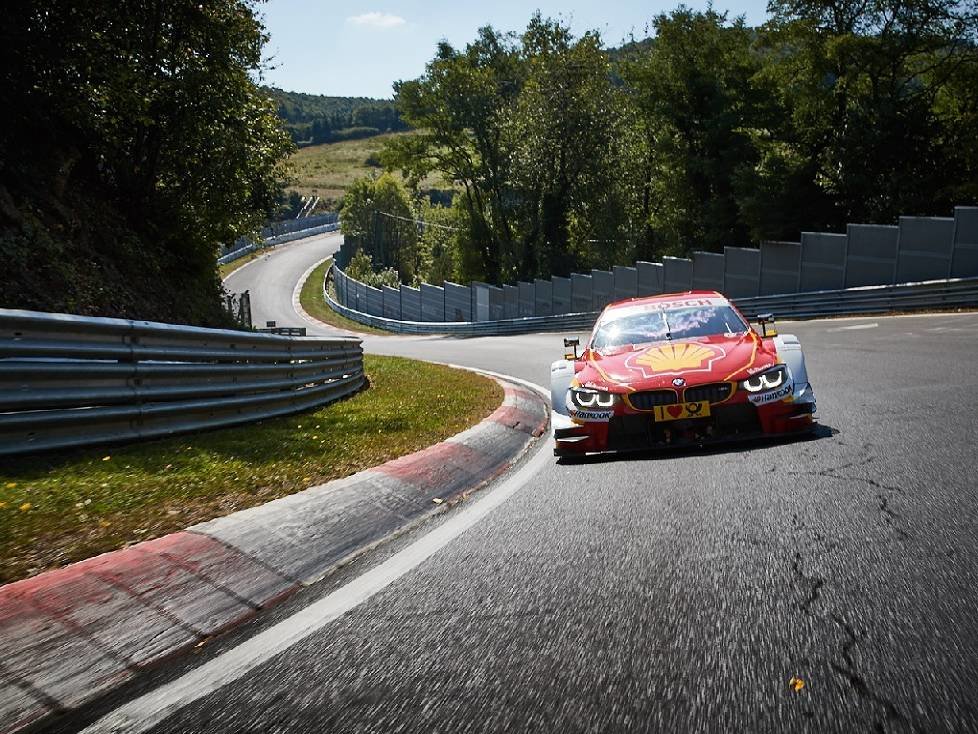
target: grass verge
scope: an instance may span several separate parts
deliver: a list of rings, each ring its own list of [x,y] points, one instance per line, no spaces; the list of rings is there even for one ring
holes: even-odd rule
[[[252,261],[260,257],[268,252],[268,248],[262,248],[252,252],[247,255],[227,263],[218,265],[219,277],[223,280],[229,276],[233,272],[247,263]]]
[[[325,274],[332,262],[330,258],[315,268],[304,283],[300,292],[300,303],[302,307],[309,315],[318,320],[337,328],[353,332],[384,335],[392,332],[361,324],[339,314],[329,307],[323,296],[322,285]]]
[[[432,445],[478,422],[498,407],[504,394],[498,383],[473,373],[401,358],[368,356],[364,360],[371,387],[353,397],[315,411],[246,426],[121,447],[83,450],[57,455],[4,459],[0,474],[0,584],[168,533],[339,478]]]

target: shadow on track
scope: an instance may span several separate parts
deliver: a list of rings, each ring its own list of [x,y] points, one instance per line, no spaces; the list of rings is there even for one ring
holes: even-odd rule
[[[840,433],[837,429],[821,423],[814,426],[810,432],[799,435],[753,437],[740,439],[727,439],[722,442],[703,444],[687,444],[682,446],[653,448],[577,456],[565,456],[557,458],[556,463],[562,465],[595,464],[637,460],[664,460],[692,455],[718,455],[750,452],[754,450],[793,443],[806,443],[832,437]]]

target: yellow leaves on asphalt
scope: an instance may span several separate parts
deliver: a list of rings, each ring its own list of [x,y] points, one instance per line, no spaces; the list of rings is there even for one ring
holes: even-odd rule
[[[789,687],[796,693],[801,691],[806,685],[804,680],[794,676],[793,675],[789,681]]]

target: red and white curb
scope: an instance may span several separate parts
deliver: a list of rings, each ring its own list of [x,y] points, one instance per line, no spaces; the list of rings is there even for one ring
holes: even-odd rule
[[[480,424],[429,448],[357,474],[159,538],[0,587],[0,731],[10,733],[93,700],[150,666],[248,619],[387,538],[410,527],[502,474],[547,430],[550,409],[544,397],[514,381],[496,377],[506,392],[502,405]]]

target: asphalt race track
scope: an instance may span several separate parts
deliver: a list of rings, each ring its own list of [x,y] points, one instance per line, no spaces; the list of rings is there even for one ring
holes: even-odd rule
[[[814,440],[655,455],[638,455],[563,465],[547,459],[527,483],[455,540],[365,602],[240,678],[168,716],[154,732],[620,731],[973,731],[978,729],[978,569],[975,460],[978,436],[971,398],[978,393],[978,313],[781,323],[781,330],[801,337],[818,400],[821,429]],[[547,385],[549,363],[563,352],[559,334],[505,338],[367,337],[367,350],[479,366]],[[304,324],[290,307],[297,277],[339,244],[336,236],[279,249],[230,277],[230,290],[251,289],[255,316],[285,325]],[[311,589],[254,627],[282,621],[431,530],[425,527]],[[245,628],[190,661],[180,661],[69,723],[80,729],[119,704],[228,649],[254,632]]]

